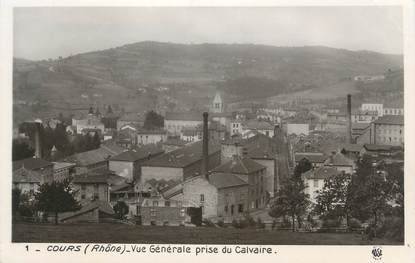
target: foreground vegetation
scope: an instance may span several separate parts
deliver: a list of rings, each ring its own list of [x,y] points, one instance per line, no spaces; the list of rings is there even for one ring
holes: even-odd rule
[[[111,224],[107,223],[97,224],[60,224],[62,225],[42,224],[15,223],[12,229],[12,242],[31,242],[98,243],[154,243],[159,244],[164,243],[183,244],[246,244],[279,245],[292,245],[296,244],[307,245],[369,245],[373,244],[384,245],[400,245],[401,243],[376,238],[371,241],[362,238],[361,234],[351,233],[306,233],[277,230],[273,231],[269,230],[251,229],[220,228],[202,227],[177,227],[139,226],[120,224]]]

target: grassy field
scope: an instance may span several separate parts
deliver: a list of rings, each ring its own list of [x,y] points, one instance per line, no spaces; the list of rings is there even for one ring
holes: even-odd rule
[[[371,244],[386,245],[398,245],[400,244],[381,239],[375,239],[371,241],[362,240],[360,235],[352,233],[302,233],[286,231],[271,231],[252,229],[217,228],[199,227],[198,228],[145,226],[136,226],[120,224],[68,224],[64,225],[28,224],[19,223],[13,225],[12,236],[12,242],[36,242],[45,243],[52,242],[75,243],[144,243],[161,244],[165,243],[178,244],[240,244],[285,245],[299,244],[306,245],[367,245]]]

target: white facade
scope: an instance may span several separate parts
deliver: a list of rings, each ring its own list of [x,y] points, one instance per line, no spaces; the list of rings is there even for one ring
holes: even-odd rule
[[[309,135],[309,124],[301,124],[295,123],[297,124],[292,123],[288,123],[286,124],[287,130],[287,135],[293,134],[300,135],[300,134]]]
[[[242,122],[238,121],[231,121],[230,124],[230,135],[233,136],[233,135],[242,134]]]
[[[203,121],[201,120],[165,120],[164,125],[166,130],[171,134],[175,135],[179,135],[182,129],[186,127],[187,128],[191,128],[189,127],[195,128],[200,125],[202,125]]]
[[[166,141],[167,139],[167,134],[165,133],[152,133],[148,132],[150,133],[141,133],[137,134],[137,143],[143,145],[149,144],[153,144]]]
[[[318,195],[318,193],[317,192],[323,189],[324,185],[324,179],[304,179],[305,189],[305,193],[309,195],[309,199],[313,204],[317,203],[316,199]]]
[[[375,103],[363,103],[361,106],[361,110],[364,111],[377,111],[378,115],[379,116],[383,116],[384,111],[383,110],[383,104]]]
[[[78,134],[82,134],[82,130],[85,129],[97,129],[101,130],[101,133],[104,133],[105,128],[104,125],[98,117],[94,115],[90,114],[89,113],[85,119],[77,119],[73,118],[72,121],[72,125],[76,127],[76,133]]]
[[[404,109],[402,108],[384,108],[383,111],[383,115],[404,115]]]

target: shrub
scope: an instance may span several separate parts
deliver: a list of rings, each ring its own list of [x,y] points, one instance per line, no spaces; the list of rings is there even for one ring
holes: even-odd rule
[[[349,221],[349,227],[352,228],[361,228],[362,226],[362,224],[358,219],[354,218],[350,218]]]
[[[226,227],[224,221],[221,219],[217,221],[217,225],[220,227]]]
[[[292,228],[292,223],[289,219],[285,218],[284,217],[282,224],[281,223],[281,228]]]
[[[264,229],[265,227],[265,223],[262,222],[261,218],[258,217],[257,220],[256,224],[257,228]]]
[[[244,216],[243,225],[246,227],[255,227],[257,224],[254,219],[254,218],[247,214],[247,215]]]
[[[215,225],[212,221],[208,219],[205,219],[201,222],[205,225],[203,226],[210,227],[214,227]]]
[[[34,214],[33,207],[29,205],[24,204],[19,207],[19,214],[24,217],[33,217]]]
[[[397,241],[404,241],[404,222],[403,218],[399,217],[387,217],[381,227],[378,228],[377,232],[377,236],[379,237],[383,237]]]
[[[271,227],[273,231],[276,227],[277,223],[277,221],[275,219],[272,221],[272,226]]]
[[[240,225],[240,223],[235,219],[233,219],[231,224],[233,224],[231,225],[235,228],[241,228]]]
[[[334,219],[325,219],[322,226],[325,228],[330,228],[339,227],[341,224],[340,220]]]

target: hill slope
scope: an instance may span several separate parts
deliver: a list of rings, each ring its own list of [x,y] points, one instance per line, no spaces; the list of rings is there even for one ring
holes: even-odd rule
[[[324,87],[328,87],[357,75],[381,74],[388,70],[402,67],[402,56],[363,51],[352,51],[323,47],[280,47],[245,44],[202,44],[192,45],[152,42],[141,42],[110,49],[80,54],[58,60],[30,61],[15,58],[14,73],[14,100],[31,101],[45,101],[71,107],[81,107],[100,101],[100,103],[121,103],[129,107],[130,103],[135,103],[134,110],[139,110],[137,104],[148,107],[149,96],[155,96],[148,88],[164,86],[175,92],[168,93],[169,97],[175,97],[179,94],[181,99],[188,97],[207,97],[217,86],[225,90],[231,95],[249,97],[254,89],[256,97],[264,97]],[[184,95],[192,91],[194,95]]]

